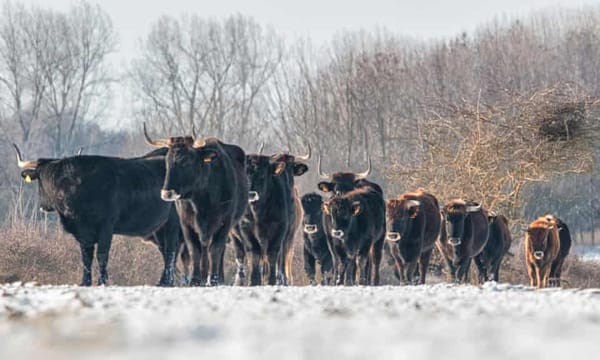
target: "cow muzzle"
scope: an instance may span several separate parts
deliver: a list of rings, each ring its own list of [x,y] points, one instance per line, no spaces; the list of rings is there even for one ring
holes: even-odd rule
[[[332,237],[339,239],[342,239],[344,235],[344,231],[343,230],[339,230],[335,229],[330,231],[332,232],[331,233]]]
[[[249,196],[248,201],[251,203],[258,201],[260,198],[259,193],[255,191],[249,191]]]
[[[401,237],[400,233],[396,232],[387,232],[386,235],[386,240],[392,242],[396,242],[400,240],[401,238]]]
[[[168,190],[162,189],[161,192],[161,196],[162,200],[167,201],[175,201],[181,198],[181,195],[176,193],[174,190]]]
[[[534,258],[537,260],[542,260],[544,256],[544,252],[542,251],[535,251],[533,254]]]
[[[456,237],[449,237],[448,240],[449,244],[454,247],[459,246],[461,243],[461,239]]]
[[[309,234],[313,234],[317,232],[318,230],[317,225],[313,224],[305,224],[303,230],[305,233]]]

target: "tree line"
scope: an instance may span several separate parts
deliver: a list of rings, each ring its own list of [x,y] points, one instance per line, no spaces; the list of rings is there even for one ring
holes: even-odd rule
[[[0,16],[0,153],[6,161],[0,163],[0,211],[6,219],[38,219],[35,192],[22,186],[9,144],[17,141],[29,157],[57,157],[74,155],[82,147],[86,153],[132,156],[146,151],[140,136],[141,122],[146,122],[153,133],[167,135],[189,133],[193,125],[203,136],[215,136],[254,152],[264,140],[268,151],[303,152],[308,141],[322,157],[323,170],[363,170],[371,157],[376,171],[373,178],[384,186],[388,197],[422,186],[443,199],[461,196],[482,202],[486,207],[505,213],[514,220],[534,218],[544,211],[559,214],[578,234],[593,233],[600,210],[597,205],[598,97],[600,90],[600,7],[540,12],[525,18],[493,20],[474,31],[439,40],[417,41],[382,29],[342,33],[321,46],[304,39],[291,41],[251,18],[237,14],[224,19],[208,19],[196,14],[160,17],[152,25],[126,70],[118,71],[112,61],[118,50],[118,33],[103,8],[82,1],[65,12],[5,1]],[[115,129],[102,125],[113,117],[116,97],[127,97],[128,126]],[[317,170],[315,165],[299,185],[304,192],[316,190]]]

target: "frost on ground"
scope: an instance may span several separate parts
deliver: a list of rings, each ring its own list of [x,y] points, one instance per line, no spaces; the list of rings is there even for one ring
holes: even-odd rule
[[[212,356],[217,358],[272,359],[467,359],[562,359],[580,355],[597,357],[600,341],[600,289],[535,291],[527,287],[488,283],[481,287],[443,284],[411,287],[336,287],[188,288],[124,287],[84,288],[73,286],[33,286],[16,284],[0,286],[0,359],[57,358],[113,359],[173,359]]]

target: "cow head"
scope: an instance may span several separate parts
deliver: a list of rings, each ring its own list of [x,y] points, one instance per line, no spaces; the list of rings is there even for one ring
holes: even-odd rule
[[[387,227],[386,240],[393,242],[399,242],[402,238],[407,236],[411,232],[415,222],[414,220],[418,217],[421,212],[421,204],[419,200],[400,198],[402,199],[391,199],[386,202],[386,229]]]
[[[323,200],[321,196],[315,193],[309,193],[302,196],[301,201],[302,206],[304,214],[303,217],[303,231],[308,234],[313,234],[318,232],[321,226],[323,213],[322,212]]]
[[[38,181],[38,191],[40,202],[40,210],[46,212],[55,211],[55,197],[56,199],[55,189],[52,185],[54,178],[51,174],[48,174],[48,169],[52,163],[58,161],[57,159],[49,159],[23,160],[20,150],[16,144],[12,144],[16,152],[17,164],[21,171],[21,176],[27,183],[31,183],[33,181]]]
[[[546,258],[547,254],[549,239],[552,235],[552,230],[556,227],[556,223],[553,220],[546,217],[542,217],[531,223],[527,229],[526,233],[527,241],[529,247],[528,251],[533,257],[535,261],[541,262]]]
[[[321,191],[328,193],[332,193],[333,196],[340,196],[357,188],[357,183],[364,180],[371,172],[371,161],[369,157],[368,162],[368,167],[366,171],[360,173],[344,172],[338,172],[331,175],[328,174],[323,171],[321,165],[321,158],[319,154],[318,161],[318,170],[320,178],[328,181],[323,181],[319,182],[318,187]]]
[[[442,214],[445,221],[448,240],[449,245],[455,248],[460,246],[464,237],[465,231],[465,224],[468,214],[481,211],[481,205],[468,203],[461,199],[455,199],[446,204],[442,210]]]
[[[272,186],[273,182],[285,173],[286,163],[282,161],[272,161],[271,156],[253,154],[251,155],[246,155],[246,170],[249,182],[249,201],[251,205],[256,205],[262,203],[267,197],[267,193]]]
[[[362,212],[365,205],[359,201],[355,200],[350,197],[340,197],[338,198],[333,198],[323,203],[322,207],[324,215],[328,217],[331,225],[331,236],[339,240],[343,240],[347,238],[347,235],[355,225],[358,217]]]
[[[217,152],[215,148],[206,146],[205,140],[196,136],[171,137],[165,140],[152,140],[148,135],[144,123],[144,133],[147,144],[157,147],[169,147],[165,157],[166,167],[166,171],[164,183],[161,192],[161,198],[166,201],[173,201],[181,199],[188,199],[194,190],[203,189],[207,188],[209,179],[214,167],[220,160]]]

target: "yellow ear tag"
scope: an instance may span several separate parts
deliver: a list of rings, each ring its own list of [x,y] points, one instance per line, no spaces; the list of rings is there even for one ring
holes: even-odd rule
[[[32,180],[30,176],[28,175],[26,175],[25,180],[26,183],[30,183]]]

